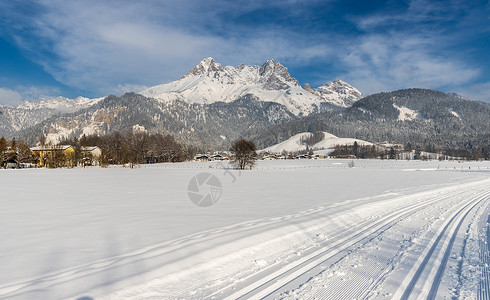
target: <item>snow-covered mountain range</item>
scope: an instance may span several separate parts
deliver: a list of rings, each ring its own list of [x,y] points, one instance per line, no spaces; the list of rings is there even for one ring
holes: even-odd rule
[[[200,110],[204,113],[206,106],[221,102],[229,104],[234,103],[233,107],[245,101],[236,101],[240,99],[252,99],[256,101],[263,102],[266,107],[270,107],[269,103],[275,103],[282,106],[280,115],[276,114],[274,118],[278,120],[285,120],[291,118],[291,114],[297,117],[306,116],[314,113],[349,107],[361,98],[362,94],[355,88],[340,80],[335,80],[313,90],[307,83],[302,88],[297,80],[293,78],[286,67],[272,59],[267,61],[262,66],[250,66],[242,64],[235,67],[221,65],[212,58],[206,58],[193,68],[184,76],[178,80],[149,88],[138,93],[144,96],[154,99],[167,107],[172,107],[172,103],[186,103],[194,106],[193,110]],[[72,114],[92,107],[103,102],[104,97],[92,99],[81,97],[74,99],[62,97],[48,99],[41,99],[31,102],[24,102],[16,107],[0,106],[2,117],[0,121],[0,135],[11,136],[20,131],[24,131],[30,127],[49,121],[48,119],[65,114]],[[55,137],[67,137],[56,132],[88,132],[83,128],[79,128],[71,123],[70,128],[59,128],[55,130],[48,123],[45,130]],[[85,124],[91,128],[101,127],[101,124]],[[252,120],[259,116],[247,116]],[[104,106],[97,109],[104,111]]]
[[[63,97],[57,97],[55,98],[43,98],[30,102],[26,101],[15,107],[5,106],[0,106],[1,117],[0,118],[0,136],[11,136],[16,132],[36,125],[54,116],[68,113],[72,113],[93,106],[99,102],[104,98],[98,98],[92,99],[81,97],[75,99],[71,99]]]
[[[192,103],[208,104],[220,101],[228,103],[248,94],[253,95],[262,101],[275,102],[283,105],[292,113],[299,116],[326,110],[332,107],[348,107],[361,98],[362,94],[359,90],[340,80],[329,82],[319,88],[313,89],[307,84],[303,87],[292,77],[287,68],[280,63],[270,59],[260,66],[239,65],[235,67],[221,65],[212,58],[205,58],[187,74],[180,79],[173,82],[152,87],[139,92],[143,95],[165,101],[181,100]]]
[[[62,96],[54,98],[41,98],[35,101],[25,101],[17,106],[17,109],[33,110],[46,109],[52,109],[57,111],[61,113],[70,112],[74,112],[80,109],[86,108],[91,106],[101,101],[105,97],[96,98],[92,99],[84,97],[78,97],[75,99],[70,99]]]

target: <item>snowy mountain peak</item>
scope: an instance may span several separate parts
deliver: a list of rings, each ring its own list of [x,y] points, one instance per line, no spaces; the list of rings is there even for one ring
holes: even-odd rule
[[[216,72],[218,71],[223,72],[224,70],[221,64],[217,63],[212,57],[208,57],[208,58],[203,59],[200,63],[193,68],[191,70],[188,74],[183,77],[183,78],[191,76],[206,75],[210,74],[212,72]]]
[[[330,87],[335,90],[329,91],[328,83],[317,90],[306,90],[300,86],[297,80],[293,78],[286,67],[280,63],[270,59],[260,66],[252,66],[241,64],[235,67],[231,66],[223,66],[210,57],[203,60],[186,75],[177,81],[152,87],[140,92],[144,96],[155,98],[165,102],[180,100],[192,103],[208,104],[219,101],[224,102],[232,102],[249,93],[262,101],[269,101],[282,104],[292,113],[296,115],[306,115],[324,110],[327,106],[345,106],[359,99],[361,93],[357,90],[344,82],[337,81]]]
[[[260,67],[259,74],[262,76],[272,73],[275,69],[277,64],[278,69],[280,67],[285,67],[280,64],[281,63],[276,63],[273,59],[269,59]]]
[[[309,92],[312,92],[312,88],[311,88],[310,84],[306,83],[302,86],[304,87],[302,88]]]
[[[291,84],[295,86],[299,86],[298,81],[291,76],[287,68],[280,63],[271,59],[267,61],[260,67],[259,74],[263,79],[264,83],[263,88],[270,90],[275,90],[288,89]]]
[[[352,87],[352,86],[342,80],[336,79],[336,80],[329,82],[326,83],[320,87],[318,88],[321,89],[326,89],[333,88],[337,90],[338,90],[356,89]]]
[[[358,90],[347,83],[338,79],[333,81],[325,83],[325,84],[311,91],[313,94],[317,95],[326,101],[334,104],[341,107],[347,107],[351,105],[362,97],[362,93]]]

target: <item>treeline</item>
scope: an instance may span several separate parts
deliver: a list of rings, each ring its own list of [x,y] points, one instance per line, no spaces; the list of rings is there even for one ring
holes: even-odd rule
[[[330,156],[336,158],[349,158],[372,159],[376,158],[385,159],[409,159],[424,160],[429,159],[428,155],[432,153],[436,155],[439,159],[451,159],[476,160],[490,160],[490,152],[484,148],[483,150],[475,149],[453,149],[436,147],[432,144],[412,145],[411,143],[407,143],[402,149],[386,148],[373,145],[369,146],[365,145],[358,145],[356,141],[353,145],[336,145],[333,152],[330,153]]]
[[[356,142],[352,145],[337,145],[334,147],[334,151],[330,153],[330,157],[341,158],[358,158],[362,159],[389,158],[395,159],[396,158],[394,149],[393,148],[387,153],[386,151],[379,148],[374,145],[360,145]]]
[[[325,136],[323,131],[316,131],[314,132],[313,132],[308,135],[302,136],[300,139],[300,143],[303,145],[312,146],[317,143],[323,140]]]
[[[179,162],[191,159],[194,155],[196,151],[192,148],[176,142],[172,136],[159,134],[149,134],[145,132],[115,132],[111,134],[100,136],[96,135],[88,136],[83,136],[79,139],[76,138],[62,141],[61,144],[70,144],[76,148],[80,147],[97,146],[102,150],[102,154],[99,159],[100,165],[117,164],[128,165],[132,167],[137,164],[142,164],[168,162]]]
[[[194,148],[176,142],[172,136],[159,134],[150,134],[143,132],[115,132],[108,135],[99,136],[95,135],[78,138],[66,139],[56,144],[49,143],[44,135],[39,138],[38,143],[41,147],[34,154],[26,142],[14,139],[8,140],[3,137],[0,138],[0,168],[17,168],[24,164],[37,164],[50,168],[95,165],[106,166],[110,164],[121,165],[126,165],[133,167],[137,164],[143,164],[169,162],[179,162],[192,159],[196,152]],[[94,156],[89,148],[98,146],[101,151],[100,155]],[[65,149],[69,145],[75,150],[67,153]],[[39,151],[46,154],[40,156]]]

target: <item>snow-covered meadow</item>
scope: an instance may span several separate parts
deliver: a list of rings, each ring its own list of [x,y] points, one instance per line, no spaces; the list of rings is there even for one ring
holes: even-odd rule
[[[125,299],[130,299],[275,298],[329,298],[333,299],[376,298],[458,297],[474,299],[488,288],[488,218],[490,214],[490,162],[354,160],[354,168],[348,168],[350,160],[330,160],[259,161],[256,170],[238,172],[222,162],[143,165],[134,169],[116,168],[0,170],[0,298],[17,299]],[[190,182],[200,173],[214,174],[222,188],[199,187],[204,195],[210,191],[218,202],[208,207],[196,206],[189,198]]]

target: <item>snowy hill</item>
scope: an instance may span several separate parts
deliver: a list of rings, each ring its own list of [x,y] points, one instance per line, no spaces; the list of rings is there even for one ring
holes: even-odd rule
[[[282,142],[272,146],[265,148],[259,152],[280,153],[284,151],[288,152],[292,152],[305,151],[307,146],[305,140],[312,136],[312,133],[307,132],[303,132],[295,135],[288,139]],[[327,132],[323,132],[323,139],[309,146],[312,150],[333,149],[337,145],[351,145],[355,142],[361,145],[373,145],[369,142],[357,139],[349,138],[340,138],[334,135]]]
[[[317,89],[311,89],[307,84],[304,88],[299,85],[298,81],[291,76],[287,68],[278,62],[271,60],[266,61],[262,66],[248,66],[242,64],[236,67],[228,66],[223,67],[212,58],[205,58],[187,74],[177,81],[152,87],[140,92],[142,95],[165,101],[181,100],[192,103],[207,104],[218,102],[231,102],[247,94],[251,94],[263,101],[275,102],[283,105],[291,112],[296,115],[307,115],[314,112],[322,111],[331,106],[346,107],[351,105],[363,95],[355,88],[340,80],[329,82]]]

